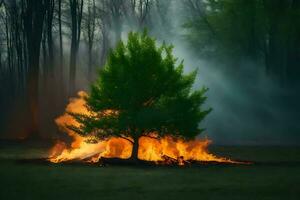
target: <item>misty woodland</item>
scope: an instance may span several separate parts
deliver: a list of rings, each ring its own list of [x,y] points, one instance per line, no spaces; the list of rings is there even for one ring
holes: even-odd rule
[[[53,200],[57,199],[146,200],[196,200],[200,199],[227,200],[300,200],[300,192],[300,0],[0,0],[0,200]]]
[[[228,0],[83,0],[0,0],[0,49],[1,111],[1,137],[55,137],[58,133],[52,120],[61,113],[70,97],[74,96],[79,89],[87,89],[90,82],[96,80],[97,70],[103,67],[111,49],[115,47],[121,39],[126,39],[129,31],[141,32],[147,28],[149,35],[155,36],[159,43],[174,43],[176,56],[191,59],[186,63],[193,69],[200,68],[203,84],[213,90],[208,95],[211,100],[210,107],[217,107],[211,117],[218,126],[207,125],[212,132],[225,134],[225,130],[232,132],[230,124],[235,124],[238,132],[239,117],[225,116],[237,123],[220,122],[224,115],[236,109],[236,116],[243,116],[244,123],[249,125],[248,131],[252,133],[250,125],[255,123],[258,131],[262,130],[268,134],[281,129],[281,123],[275,124],[270,121],[284,116],[292,130],[295,129],[295,110],[288,106],[283,95],[288,98],[297,100],[293,91],[299,86],[300,26],[299,20],[300,12],[300,2],[295,0],[256,0],[250,1]],[[267,98],[265,94],[283,97],[277,101]],[[259,114],[245,114],[248,110],[257,109]],[[232,92],[222,89],[222,84],[237,92]],[[259,99],[262,103],[254,106],[252,99]],[[247,89],[242,91],[237,81]],[[282,87],[287,88],[289,92],[282,93]],[[222,105],[217,101],[223,97]],[[283,109],[275,109],[283,104]],[[233,108],[240,105],[243,109]],[[266,123],[261,123],[263,117]]]

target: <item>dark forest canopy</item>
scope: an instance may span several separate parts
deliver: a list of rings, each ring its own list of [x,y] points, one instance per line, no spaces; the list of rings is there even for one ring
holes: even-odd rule
[[[187,5],[190,15],[190,19],[185,23],[184,27],[188,29],[187,38],[191,43],[193,47],[197,48],[202,56],[218,59],[230,61],[234,64],[243,59],[250,59],[264,65],[266,72],[284,82],[290,81],[294,82],[299,80],[300,70],[299,64],[300,58],[300,1],[296,0],[254,0],[250,1],[230,0],[209,0],[205,1],[197,0],[188,0]]]
[[[63,111],[68,98],[72,96],[80,89],[86,89],[88,84],[95,79],[96,69],[101,68],[105,62],[110,49],[114,47],[120,39],[125,38],[129,31],[141,31],[145,28],[149,29],[149,34],[155,36],[159,42],[166,41],[175,44],[175,48],[181,48],[180,58],[190,54],[192,64],[201,61],[214,62],[213,66],[205,66],[207,70],[212,70],[212,74],[222,73],[229,80],[236,80],[236,76],[241,76],[238,80],[240,85],[247,87],[248,81],[242,77],[252,77],[254,81],[258,79],[262,82],[268,82],[271,76],[272,86],[291,90],[294,96],[285,96],[280,93],[272,94],[272,98],[280,96],[286,101],[299,99],[294,94],[299,86],[300,64],[300,0],[254,0],[245,2],[237,0],[85,0],[0,0],[0,65],[1,97],[0,132],[8,132],[5,136],[11,137],[40,136],[42,126],[46,131],[46,137],[52,137],[51,132],[55,132],[53,119]],[[251,72],[244,73],[244,62],[255,63],[251,67]],[[288,106],[280,109],[287,113],[291,110],[296,110],[295,104],[285,103],[295,109]],[[222,92],[227,90],[216,91],[215,99],[222,98]],[[272,117],[261,110],[266,119],[272,121]],[[230,91],[229,93],[238,95],[236,99],[240,98],[238,91]],[[249,97],[255,100],[258,93]],[[260,85],[259,91],[267,87]],[[264,75],[257,71],[263,69]],[[204,76],[209,74],[199,72]],[[257,103],[263,105],[266,101]]]

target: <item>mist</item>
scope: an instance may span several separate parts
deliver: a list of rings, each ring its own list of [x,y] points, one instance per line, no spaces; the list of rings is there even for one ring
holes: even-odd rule
[[[70,49],[70,26],[67,22],[63,29],[63,63],[51,66],[52,74],[46,74],[43,64],[45,59],[42,55],[39,78],[39,126],[41,137],[50,139],[59,138],[61,134],[54,123],[54,119],[63,113],[69,98],[76,96],[77,91],[84,90],[89,91],[89,84],[97,78],[97,72],[103,65],[110,48],[114,47],[119,39],[126,40],[129,31],[143,31],[146,27],[150,35],[156,38],[159,43],[174,44],[174,55],[180,60],[184,60],[185,71],[199,70],[194,88],[208,87],[206,107],[214,109],[200,126],[206,129],[200,137],[207,137],[213,140],[213,144],[224,145],[298,145],[300,141],[299,108],[300,97],[298,88],[283,84],[273,77],[268,75],[262,63],[250,58],[246,58],[235,63],[223,62],[219,58],[201,56],[197,49],[191,47],[186,38],[187,29],[183,28],[184,24],[188,17],[189,11],[183,5],[185,1],[158,1],[152,4],[144,18],[140,12],[137,18],[122,17],[122,20],[113,15],[107,18],[99,12],[100,17],[96,19],[94,42],[92,53],[91,75],[89,75],[88,46],[84,32],[82,36],[77,54],[76,85],[74,90],[70,92],[69,73],[70,67],[69,63]],[[28,110],[25,94],[18,92],[12,97],[5,95],[12,89],[5,84],[1,85],[1,100],[0,104],[2,108],[0,138],[18,138],[29,137],[26,132]],[[54,41],[55,48],[58,52],[59,38],[55,36]],[[67,10],[64,15],[64,20],[68,20],[69,15]],[[1,78],[4,82],[7,71],[3,72]],[[62,9],[68,9],[67,1]],[[87,12],[88,7],[84,6],[84,12]],[[107,27],[104,36],[103,27]],[[104,7],[97,3],[99,9]],[[121,38],[118,38],[119,30]],[[84,27],[87,22],[83,22]]]
[[[213,140],[213,144],[226,145],[299,145],[300,138],[299,117],[300,107],[297,103],[300,99],[298,88],[285,85],[268,75],[262,64],[247,58],[233,66],[228,66],[228,63],[223,63],[213,59],[200,58],[196,51],[189,46],[184,37],[186,30],[182,29],[186,15],[186,10],[182,10],[178,1],[177,4],[173,4],[172,17],[172,36],[163,37],[162,39],[174,45],[174,52],[179,61],[184,60],[184,64],[186,72],[190,72],[194,70],[198,71],[195,88],[208,87],[206,107],[214,109],[200,126],[206,129],[204,133],[198,137],[207,137]]]

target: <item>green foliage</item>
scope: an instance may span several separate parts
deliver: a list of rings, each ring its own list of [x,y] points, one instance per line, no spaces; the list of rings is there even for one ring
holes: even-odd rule
[[[209,56],[213,55],[234,57],[234,59],[253,50],[252,47],[257,38],[251,38],[257,36],[255,31],[260,31],[261,27],[261,8],[258,7],[258,1],[246,1],[246,2],[238,0],[222,0],[218,1],[210,0],[201,4],[201,9],[197,8],[195,12],[199,13],[196,17],[189,20],[183,26],[191,31],[187,33],[187,38],[191,43],[192,45],[203,50],[201,55]]]
[[[200,53],[202,57],[211,58],[214,60],[231,61],[235,63],[240,60],[248,59],[260,62],[265,66],[267,71],[282,74],[299,74],[298,62],[300,53],[300,25],[299,21],[300,11],[300,5],[299,1],[265,0],[254,0],[250,1],[232,0],[209,0],[205,1],[199,0],[191,0],[187,7],[191,10],[190,15],[183,27],[187,29],[186,38],[195,49]]]
[[[110,52],[106,65],[99,73],[99,77],[95,83],[91,86],[91,91],[87,99],[88,108],[99,114],[98,118],[72,114],[83,125],[78,129],[73,129],[84,135],[89,134],[94,134],[99,137],[120,136],[130,136],[135,138],[153,131],[157,131],[160,135],[171,134],[179,137],[190,138],[194,137],[202,131],[199,127],[199,122],[211,111],[201,109],[201,105],[204,103],[206,98],[203,94],[207,91],[206,87],[200,90],[192,91],[192,86],[196,76],[196,71],[186,75],[183,74],[183,62],[176,66],[177,59],[172,55],[172,47],[164,44],[157,48],[155,40],[147,35],[146,31],[142,34],[130,32],[126,44],[121,41],[114,50]],[[113,110],[118,112],[107,116],[102,113],[106,110]]]

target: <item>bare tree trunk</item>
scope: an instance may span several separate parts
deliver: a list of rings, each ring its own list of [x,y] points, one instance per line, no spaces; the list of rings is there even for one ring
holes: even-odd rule
[[[76,6],[77,2],[76,0],[70,0],[70,4],[71,20],[71,41],[70,60],[70,69],[69,80],[70,78],[69,86],[70,94],[72,94],[74,89],[76,73],[76,65],[77,43],[76,45],[77,39],[77,13],[76,9],[77,5]]]
[[[46,80],[48,72],[48,58],[47,53],[46,40],[47,40],[46,36],[47,32],[46,34],[46,29],[44,26],[43,31],[41,43],[42,49],[42,57],[43,71],[44,79]]]
[[[0,72],[2,72],[2,48],[0,48]]]
[[[27,90],[29,101],[30,117],[29,132],[31,137],[38,137],[39,133],[38,132],[38,92],[39,84],[38,78],[39,70],[37,66],[39,65],[37,59],[30,56],[29,61],[31,64],[29,68],[29,76],[27,80],[27,86],[28,90]]]
[[[63,80],[63,46],[62,29],[62,0],[58,0],[58,20],[59,38],[59,57],[58,74],[58,81],[60,85],[64,85]],[[61,87],[61,92],[59,92],[59,95],[61,95],[60,99],[64,99],[65,92],[63,87]]]
[[[54,0],[48,0],[45,2],[47,2],[46,6],[47,12],[47,43],[49,55],[48,63],[47,63],[50,68],[51,66],[50,73],[52,77],[53,73],[54,57],[53,40],[52,31],[53,21],[54,7],[55,5]]]
[[[81,29],[82,12],[83,8],[83,0],[79,1],[80,0],[70,0],[71,21],[71,46],[70,61],[69,88],[69,94],[73,94],[76,88],[76,61],[79,45]]]
[[[63,48],[62,33],[61,12],[61,5],[62,7],[61,2],[63,0],[58,0],[58,16],[59,32],[59,39],[60,55],[60,69],[62,68],[63,58]],[[61,72],[59,73],[62,73],[62,69]]]
[[[10,48],[10,37],[9,33],[8,20],[7,9],[6,12],[5,21],[6,35],[6,39],[7,53],[8,67],[11,68],[11,56],[10,51],[11,53]]]
[[[104,23],[101,30],[102,36],[102,43],[101,58],[101,65],[104,65],[105,63],[106,58],[108,51],[109,47],[110,48],[109,44],[108,33],[106,29],[106,25]]]
[[[12,24],[10,24],[10,13],[9,8],[6,4],[5,9],[5,20],[6,38],[7,57],[8,65],[8,69],[9,79],[8,77],[10,87],[11,87],[10,93],[11,97],[15,98],[15,93],[16,95],[15,89],[16,89],[15,85],[16,81],[14,75],[15,71],[14,58],[13,52],[14,54],[13,44],[12,40],[14,39],[12,37],[13,33],[12,28]]]
[[[39,76],[39,68],[40,50],[42,35],[43,27],[45,12],[45,5],[43,0],[28,0],[27,2],[24,20],[24,25],[26,33],[27,46],[28,52],[29,69],[28,70],[27,89],[29,100],[30,116],[30,120],[29,131],[32,137],[38,136],[38,98],[39,80],[38,82]]]
[[[88,79],[91,80],[92,76],[92,68],[93,64],[92,51],[94,43],[95,30],[96,18],[96,11],[95,0],[92,0],[92,4],[90,0],[88,3],[88,12],[87,21],[87,25],[86,30],[87,28],[88,46]]]
[[[114,46],[118,43],[121,38],[122,28],[122,18],[123,12],[122,14],[123,3],[125,2],[118,0],[111,0],[109,6],[112,16],[112,21],[114,32],[115,30]]]
[[[93,61],[92,60],[92,49],[91,45],[88,49],[88,79],[91,80],[92,72]]]
[[[24,70],[24,79],[25,81],[25,77],[27,72],[28,64],[27,51],[26,36],[24,24],[25,12],[25,4],[24,0],[22,0],[21,3],[21,10],[22,22],[21,20],[22,28],[22,41],[23,45],[22,43],[23,49],[23,61],[24,63],[23,62]]]

